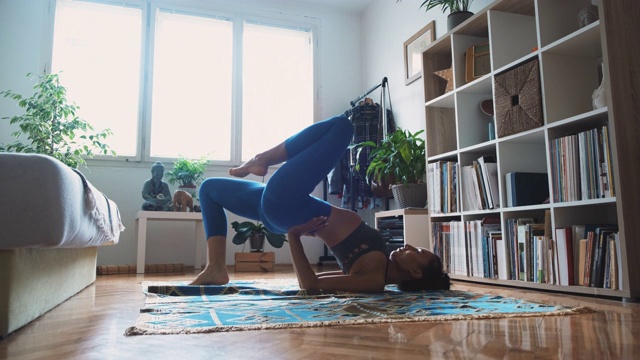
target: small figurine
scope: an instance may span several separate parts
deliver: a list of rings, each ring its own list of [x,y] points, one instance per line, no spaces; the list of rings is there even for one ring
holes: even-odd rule
[[[162,180],[165,168],[163,164],[158,161],[153,164],[151,170],[152,178],[145,182],[142,191],[142,198],[145,200],[142,205],[142,210],[151,211],[171,211],[172,203],[172,199],[168,184]]]
[[[183,212],[194,212],[193,198],[187,191],[181,190],[175,190],[173,198],[173,210],[176,212],[180,211]]]

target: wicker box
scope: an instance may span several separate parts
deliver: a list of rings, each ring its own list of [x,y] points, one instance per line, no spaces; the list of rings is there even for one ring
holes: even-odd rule
[[[495,108],[496,124],[498,137],[503,137],[521,132],[542,126],[544,122],[543,118],[542,109],[540,78],[539,66],[537,58],[499,75],[495,76]]]

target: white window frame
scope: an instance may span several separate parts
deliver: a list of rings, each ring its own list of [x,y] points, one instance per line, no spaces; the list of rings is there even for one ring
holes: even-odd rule
[[[140,9],[142,18],[141,41],[140,90],[137,125],[138,133],[135,156],[119,155],[115,157],[97,155],[91,159],[87,159],[87,163],[98,164],[104,160],[132,163],[152,163],[156,161],[171,162],[178,158],[156,157],[150,155],[151,118],[153,82],[153,64],[156,17],[157,11],[164,11],[233,21],[233,41],[232,108],[230,161],[212,161],[211,165],[236,165],[242,163],[241,155],[242,147],[242,31],[245,22],[289,29],[299,29],[311,32],[313,55],[313,118],[310,123],[317,121],[319,105],[318,97],[320,85],[319,80],[319,19],[302,14],[237,7],[230,0],[228,4],[205,4],[201,2],[189,0],[74,0],[93,3],[136,8]],[[45,71],[51,70],[53,50],[53,36],[49,40],[48,56]],[[55,4],[56,0],[52,0],[50,26],[53,35],[55,19]]]

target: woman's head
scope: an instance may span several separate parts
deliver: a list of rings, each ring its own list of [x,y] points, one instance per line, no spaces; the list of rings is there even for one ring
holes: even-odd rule
[[[395,250],[390,256],[392,261],[396,263],[398,269],[406,273],[404,280],[398,282],[398,288],[403,291],[440,290],[449,290],[451,285],[450,279],[447,273],[443,272],[443,268],[441,260],[437,255],[423,248],[416,248],[407,244],[402,248]]]

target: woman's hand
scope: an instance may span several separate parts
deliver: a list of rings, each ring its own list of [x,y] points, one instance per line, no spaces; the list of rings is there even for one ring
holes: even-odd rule
[[[299,238],[303,235],[310,236],[315,236],[316,232],[321,229],[328,225],[327,221],[327,217],[323,216],[313,218],[307,222],[302,224],[296,225],[289,228],[288,232],[289,238]]]

